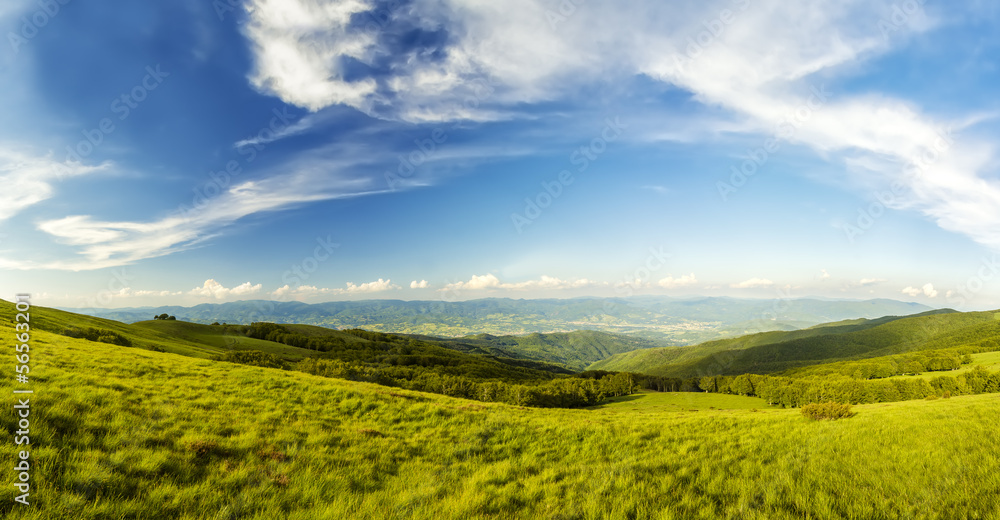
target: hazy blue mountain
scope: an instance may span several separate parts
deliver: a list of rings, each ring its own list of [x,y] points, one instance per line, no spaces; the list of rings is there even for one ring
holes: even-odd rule
[[[342,301],[313,304],[256,300],[182,307],[176,306],[110,309],[65,309],[71,311],[130,323],[150,319],[155,315],[166,313],[181,320],[203,323],[221,322],[246,324],[255,321],[310,324],[334,328],[361,328],[376,331],[450,337],[461,337],[475,334],[514,335],[581,330],[594,330],[629,335],[681,345],[764,331],[795,330],[829,322],[894,315],[907,315],[932,310],[924,305],[885,299],[863,300],[823,300],[819,299],[765,300],[710,298],[678,299],[663,297],[519,300],[494,298],[455,302],[386,300]]]

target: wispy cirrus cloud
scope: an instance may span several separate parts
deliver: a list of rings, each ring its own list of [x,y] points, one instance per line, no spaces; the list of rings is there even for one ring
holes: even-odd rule
[[[489,3],[443,0],[414,3],[392,13],[391,21],[374,33],[350,21],[352,15],[363,17],[382,6],[373,2],[289,1],[252,0],[247,6],[252,20],[247,35],[256,50],[252,84],[287,101],[314,110],[340,103],[380,117],[409,121],[488,120],[518,105],[571,96],[582,86],[601,83],[607,78],[646,77],[684,89],[706,106],[721,107],[740,120],[719,120],[725,131],[770,135],[811,149],[829,160],[845,164],[868,185],[902,186],[891,207],[920,212],[943,228],[1000,250],[1000,183],[989,174],[996,158],[996,146],[987,140],[959,136],[941,150],[941,133],[993,116],[961,113],[949,118],[928,115],[914,103],[882,94],[828,92],[823,78],[831,78],[906,41],[906,35],[931,30],[940,22],[922,9],[907,15],[904,25],[892,21],[893,1],[823,1],[798,4],[770,0],[758,1],[674,2],[642,1],[625,10],[615,1],[589,1],[564,20],[552,22],[551,5],[540,0],[514,0],[501,7]],[[392,36],[407,29],[427,35],[425,46],[395,55]],[[461,104],[471,96],[474,82],[489,80],[488,103]],[[355,59],[369,73],[349,79],[343,64]],[[691,45],[711,25],[708,42]]]
[[[52,197],[55,191],[55,184],[67,178],[81,176],[109,170],[112,164],[107,162],[91,166],[56,160],[50,154],[43,156],[34,155],[13,146],[0,144],[0,217],[0,221],[7,220],[27,208]]]
[[[37,228],[60,243],[77,249],[77,257],[48,261],[22,261],[0,258],[0,267],[10,269],[91,270],[125,265],[190,249],[217,235],[226,227],[250,215],[287,209],[312,202],[368,195],[389,190],[371,178],[328,171],[319,163],[303,163],[292,173],[239,183],[228,188],[219,196],[192,206],[185,205],[159,219],[144,221],[114,221],[100,220],[89,215],[74,215],[40,222]]]

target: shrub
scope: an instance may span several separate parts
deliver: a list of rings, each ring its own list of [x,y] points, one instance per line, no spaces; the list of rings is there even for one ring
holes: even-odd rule
[[[247,350],[243,351],[229,351],[222,355],[216,356],[214,360],[224,361],[254,366],[284,369],[286,364],[278,357],[272,354],[253,350]]]
[[[814,420],[833,420],[852,417],[856,414],[851,410],[851,405],[833,402],[825,403],[811,403],[803,406],[801,410],[803,415]]]
[[[116,332],[104,329],[88,328],[84,330],[74,327],[63,330],[62,335],[74,338],[85,339],[90,341],[101,342],[128,347],[132,347],[133,345],[130,339]]]

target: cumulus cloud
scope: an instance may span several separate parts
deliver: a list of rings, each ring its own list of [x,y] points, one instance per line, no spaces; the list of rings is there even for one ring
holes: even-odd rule
[[[197,287],[188,292],[189,295],[207,297],[220,300],[235,297],[244,297],[258,293],[262,288],[261,284],[252,285],[250,281],[232,288],[227,288],[213,279],[207,279],[201,287]]]
[[[759,278],[755,277],[741,282],[729,285],[733,288],[743,289],[758,288],[770,287],[774,285],[773,281],[767,279]]]
[[[413,280],[415,281],[411,281],[410,286],[411,289],[424,289],[429,287],[429,283],[425,280],[417,281]]]
[[[295,299],[320,296],[332,296],[358,294],[372,293],[402,289],[399,285],[393,284],[390,279],[379,279],[375,281],[358,284],[351,282],[347,282],[344,288],[321,288],[316,286],[302,285],[294,287],[287,284],[277,289],[271,293],[274,297],[281,298],[289,297]]]
[[[166,290],[134,290],[130,288],[123,288],[116,293],[115,296],[120,297],[155,297],[178,296],[183,295],[182,291],[173,292]]]
[[[371,3],[358,0],[324,1],[308,0],[254,0],[246,3],[249,19],[245,32],[252,44],[255,58],[255,68],[249,79],[254,88],[277,96],[292,104],[314,110],[334,104],[343,104],[359,107],[365,106],[376,90],[375,80],[368,78],[351,81],[345,80],[344,64],[351,58],[361,61],[369,61],[374,52],[372,36],[364,32],[349,29],[351,17],[370,9]]]
[[[845,287],[852,288],[864,288],[873,287],[881,284],[887,282],[887,280],[882,278],[864,278],[857,281],[847,283]]]
[[[672,276],[668,276],[659,280],[656,284],[660,287],[669,289],[674,288],[690,286],[698,283],[694,273],[689,274],[675,278]]]
[[[489,273],[485,275],[474,275],[466,282],[457,282],[445,285],[440,291],[479,290],[538,290],[544,289],[553,290],[575,289],[603,285],[607,285],[584,278],[569,281],[545,275],[536,280],[530,280],[514,283],[503,283],[494,275]]]
[[[378,280],[359,284],[348,282],[345,289],[343,289],[343,293],[349,294],[352,293],[362,293],[377,292],[400,289],[400,286],[391,283],[389,279],[384,280],[380,278]]]
[[[922,294],[929,298],[934,298],[938,296],[938,291],[934,288],[932,283],[928,283],[919,288],[909,286],[901,290],[902,293],[912,297],[918,296]]]
[[[827,280],[831,278],[831,276],[827,271],[826,269],[821,269],[821,274],[819,275],[819,279],[822,280]]]

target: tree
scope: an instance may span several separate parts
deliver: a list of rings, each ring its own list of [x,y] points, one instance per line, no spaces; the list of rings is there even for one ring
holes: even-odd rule
[[[176,317],[174,316],[170,316],[164,319],[169,320],[171,320],[176,321]]]
[[[737,377],[731,382],[731,387],[734,392],[740,395],[749,396],[754,395],[754,387],[749,377],[745,374]]]

